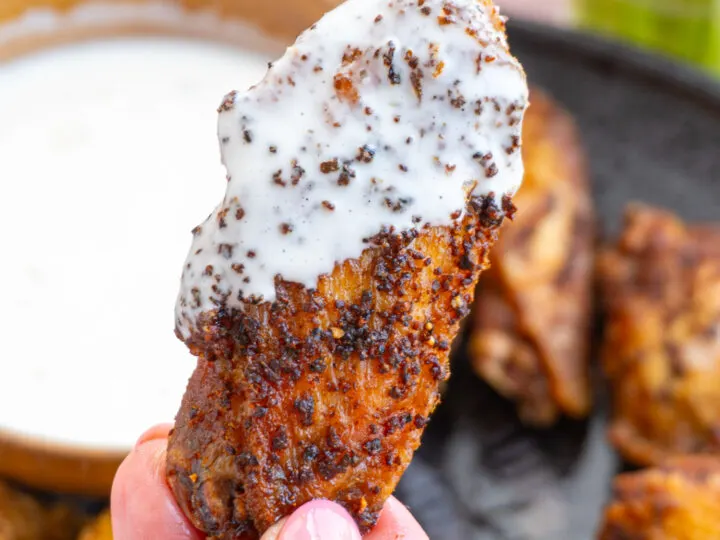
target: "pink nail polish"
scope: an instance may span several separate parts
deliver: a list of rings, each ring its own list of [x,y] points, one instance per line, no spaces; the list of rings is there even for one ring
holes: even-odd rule
[[[362,540],[358,529],[350,515],[340,506],[329,501],[317,500],[304,505],[293,514],[287,521],[280,534],[279,540]]]

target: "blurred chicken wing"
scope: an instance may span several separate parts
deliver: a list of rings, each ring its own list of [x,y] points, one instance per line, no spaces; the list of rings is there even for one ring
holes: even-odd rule
[[[78,540],[113,540],[112,526],[111,521],[111,516],[109,511],[105,511],[82,530]]]
[[[720,453],[720,226],[688,226],[671,213],[645,206],[633,206],[628,210],[625,225],[617,247],[605,251],[598,262],[608,319],[603,348],[603,365],[613,393],[614,415],[610,431],[611,440],[628,461],[643,465],[660,463],[673,456],[700,453]]]
[[[695,456],[671,461],[661,467],[634,473],[622,474],[616,478],[614,486],[614,498],[606,509],[598,540],[717,540],[720,536],[720,459],[713,457]]]
[[[0,540],[74,540],[84,520],[84,514],[73,507],[58,503],[50,506],[44,505],[30,495],[13,488],[0,481]]]
[[[561,414],[582,418],[588,413],[591,400],[588,378],[588,358],[590,343],[591,300],[593,276],[594,224],[590,188],[585,168],[584,156],[572,118],[540,90],[532,89],[530,106],[526,114],[523,132],[525,171],[523,184],[515,199],[520,210],[512,223],[504,227],[502,236],[491,256],[491,268],[483,274],[477,291],[470,328],[469,355],[475,371],[504,396],[517,402],[520,417],[528,424],[546,426],[555,422]]]

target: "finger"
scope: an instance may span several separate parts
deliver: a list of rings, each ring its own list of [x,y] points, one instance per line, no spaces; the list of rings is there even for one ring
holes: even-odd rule
[[[111,498],[111,510],[114,536],[114,540],[200,540],[201,536],[187,521],[176,503],[165,481],[165,468],[168,426],[158,427],[150,430],[140,438],[137,445],[121,465],[114,480]]]
[[[280,535],[281,530],[287,520],[286,519],[282,519],[265,532],[261,539],[262,540],[278,540]]]
[[[172,424],[166,423],[157,425],[149,429],[144,433],[140,436],[135,446],[136,448],[147,442],[154,440],[161,439],[167,439],[172,428]]]
[[[364,540],[429,540],[428,536],[407,508],[394,497],[390,497],[386,503],[381,513],[380,517],[376,526]]]
[[[361,540],[361,535],[354,521],[345,509],[335,503],[324,500],[315,500],[303,505],[282,523],[277,524],[263,535],[262,540]]]

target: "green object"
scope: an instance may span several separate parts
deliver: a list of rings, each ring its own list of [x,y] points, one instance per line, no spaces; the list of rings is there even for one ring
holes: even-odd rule
[[[577,0],[581,27],[619,37],[707,68],[720,76],[720,0]]]

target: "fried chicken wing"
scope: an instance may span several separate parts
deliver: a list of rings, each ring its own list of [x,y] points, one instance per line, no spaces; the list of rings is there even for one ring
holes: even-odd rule
[[[588,412],[591,400],[588,381],[588,363],[593,275],[594,227],[590,189],[578,136],[571,118],[538,89],[531,89],[531,103],[524,121],[524,144],[525,178],[515,200],[520,210],[512,224],[506,227],[498,244],[491,254],[491,267],[480,280],[472,315],[469,342],[469,356],[476,372],[502,394],[516,402],[520,417],[528,424],[546,426],[555,422],[561,414],[583,418]]]
[[[666,211],[634,205],[628,212],[623,232],[616,248],[606,250],[600,259],[599,265],[608,317],[602,362],[613,392],[614,416],[610,432],[611,440],[628,461],[639,464],[658,464],[673,456],[698,453],[720,453],[720,226],[690,226]]]
[[[42,530],[45,517],[43,509],[40,504],[30,497],[13,490],[7,485],[0,483],[0,540],[39,540],[42,536]]]
[[[82,530],[78,540],[113,540],[113,536],[111,519],[111,515],[109,511],[105,511]]]
[[[278,303],[246,309],[245,313],[227,313],[208,328],[205,338],[211,346],[196,344],[201,358],[184,399],[169,446],[169,480],[182,505],[200,528],[219,538],[252,538],[302,503],[319,497],[341,502],[366,530],[372,526],[419,444],[421,433],[438,401],[437,384],[448,376],[448,348],[472,300],[474,285],[503,213],[479,200],[479,208],[453,228],[434,228],[421,232],[415,239],[387,236],[381,247],[366,251],[360,259],[339,265],[331,275],[321,279],[316,293],[290,283],[278,283]]]
[[[71,540],[75,538],[84,518],[82,513],[69,506],[58,504],[47,507],[31,496],[0,482],[0,540]]]
[[[720,461],[717,457],[695,456],[671,461],[662,467],[635,473],[622,474],[616,478],[614,488],[614,499],[607,507],[599,536],[599,540],[715,540],[720,537]]]
[[[523,70],[508,51],[502,19],[489,0],[349,0],[303,34],[261,82],[244,94],[231,93],[221,107],[219,134],[229,181],[225,200],[195,232],[177,303],[177,334],[199,358],[169,441],[167,475],[179,503],[194,524],[212,538],[250,540],[307,501],[321,497],[339,502],[352,514],[364,532],[369,530],[411,459],[438,398],[438,384],[447,377],[450,345],[473,299],[474,288],[502,221],[514,211],[511,198],[522,178],[521,127],[528,91]]]

